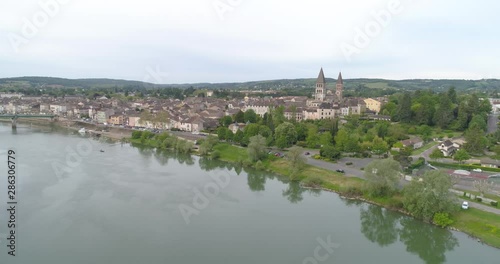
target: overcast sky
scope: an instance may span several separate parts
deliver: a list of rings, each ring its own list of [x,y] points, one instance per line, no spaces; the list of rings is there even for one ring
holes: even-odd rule
[[[396,79],[427,78],[479,79],[484,78],[500,78],[500,15],[500,2],[491,0],[463,1],[441,0],[437,1],[423,0],[180,0],[138,0],[0,0],[0,77],[43,76],[70,78],[112,78],[167,83],[224,82],[303,78],[316,78],[320,67],[324,68],[326,77],[335,78],[341,69],[345,78],[367,77]],[[39,3],[53,3],[44,8]]]

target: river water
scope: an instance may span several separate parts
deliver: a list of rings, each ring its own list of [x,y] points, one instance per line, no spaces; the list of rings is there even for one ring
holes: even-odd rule
[[[7,164],[7,150],[15,149],[17,182],[16,191],[16,257],[9,256],[7,216],[7,166],[2,165],[0,183],[0,263],[55,263],[190,263],[292,264],[311,263],[430,263],[500,263],[500,250],[483,245],[461,233],[443,230],[376,206],[344,200],[334,193],[304,190],[295,184],[266,173],[246,169],[202,158],[88,139],[73,132],[56,131],[50,128],[32,128],[20,125],[15,132],[6,124],[0,126],[0,154],[1,164]]]

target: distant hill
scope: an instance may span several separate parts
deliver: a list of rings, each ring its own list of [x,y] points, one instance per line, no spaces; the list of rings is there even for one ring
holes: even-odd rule
[[[20,77],[18,78],[6,78],[0,79],[0,88],[109,88],[133,88],[138,89],[143,88],[147,89],[152,88],[187,88],[191,87],[199,89],[219,89],[242,90],[295,90],[312,89],[315,84],[316,78],[302,79],[288,79],[244,82],[240,83],[204,83],[182,84],[169,84],[157,85],[136,81],[108,79],[70,79],[47,77]],[[346,90],[353,90],[367,88],[390,90],[407,90],[430,89],[439,92],[447,89],[451,86],[455,86],[458,91],[469,92],[477,91],[484,92],[496,92],[500,91],[500,80],[496,79],[470,80],[427,80],[423,79],[405,80],[396,80],[374,79],[358,78],[360,79],[345,79],[344,82]],[[331,78],[326,80],[329,88],[334,88],[336,80]]]

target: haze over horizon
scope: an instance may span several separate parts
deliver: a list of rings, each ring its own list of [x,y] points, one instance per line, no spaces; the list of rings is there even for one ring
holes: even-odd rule
[[[43,76],[75,79],[80,78],[101,78],[133,80],[167,84],[192,83],[219,83],[301,78],[315,78],[322,66],[327,78],[336,78],[340,70],[345,78],[422,79],[499,79],[500,75],[499,49],[495,47],[499,39],[497,25],[500,21],[495,11],[500,8],[500,3],[482,0],[457,4],[453,1],[408,0],[340,1],[314,0],[308,1],[214,0],[164,1],[145,0],[140,3],[129,1],[26,0],[3,2],[0,12],[0,61],[0,77]]]

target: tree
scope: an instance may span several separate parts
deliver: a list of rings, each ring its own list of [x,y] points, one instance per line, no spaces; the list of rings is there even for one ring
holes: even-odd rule
[[[429,171],[424,174],[423,181],[413,181],[403,188],[403,202],[404,208],[414,216],[425,220],[426,221],[430,221],[436,213],[453,213],[458,208],[456,198],[449,190],[452,186],[451,181],[447,174],[439,171]]]
[[[227,129],[226,132],[226,137],[225,135],[226,141],[233,141],[235,135],[231,130]]]
[[[319,140],[318,128],[314,125],[310,124],[308,126],[306,141],[307,146],[310,148],[315,148],[320,144],[319,142],[320,138]]]
[[[440,97],[440,100],[438,106],[434,115],[434,120],[433,120],[436,125],[442,128],[447,128],[450,124],[453,119],[453,114],[452,103],[451,98],[449,98],[448,94],[441,93],[439,99]]]
[[[439,159],[444,158],[444,154],[437,148],[435,148],[429,156],[431,159],[435,160]]]
[[[234,122],[240,123],[244,123],[245,121],[244,114],[241,110],[239,111],[235,114],[233,118]]]
[[[143,110],[139,118],[138,123],[143,126],[144,126],[148,123],[146,122],[151,122],[153,119],[153,117],[150,111],[148,110]]]
[[[382,197],[391,195],[396,189],[399,182],[401,172],[401,168],[399,163],[391,159],[385,159],[383,160],[376,160],[370,163],[365,169],[364,175],[367,181],[367,188],[370,195],[378,197]]]
[[[349,134],[347,130],[345,129],[340,129],[334,138],[335,142],[335,145],[338,149],[343,150],[349,139]]]
[[[248,109],[244,114],[244,122],[256,123],[257,119],[257,115],[254,110],[250,109]]]
[[[233,123],[233,121],[231,117],[229,116],[226,116],[222,117],[219,121],[220,125],[227,128],[227,127]]]
[[[484,135],[484,131],[482,131],[480,127],[476,125],[474,125],[467,130],[465,134],[465,138],[466,142],[464,146],[464,149],[468,152],[474,154],[481,154],[483,153],[487,143],[486,137],[485,139]]]
[[[233,139],[234,141],[241,144],[243,140],[244,135],[242,131],[240,130],[239,130],[234,134]]]
[[[385,153],[389,150],[389,147],[387,143],[382,139],[376,136],[372,143],[372,152],[375,154],[380,156],[381,155]]]
[[[410,123],[412,119],[412,115],[411,108],[412,105],[410,93],[406,92],[407,93],[404,93],[398,105],[397,111],[396,114],[397,121],[399,121],[403,123]]]
[[[320,156],[323,157],[327,158],[331,160],[336,160],[340,158],[341,156],[341,152],[338,148],[331,145],[324,145],[320,150]]]
[[[297,133],[297,141],[305,141],[308,134],[308,128],[306,124],[301,122],[295,124],[295,128]]]
[[[447,97],[450,99],[453,104],[456,104],[457,102],[457,94],[454,86],[451,86],[448,91],[447,93]]]
[[[331,134],[332,133],[327,132],[323,132],[319,137],[319,144],[323,146],[326,145],[332,145],[332,141],[333,141]]]
[[[221,140],[227,140],[227,138],[228,130],[231,134],[233,132],[231,131],[226,127],[219,127],[217,130],[218,139]]]
[[[276,146],[283,149],[291,146],[296,143],[297,139],[297,134],[295,128],[292,124],[288,122],[284,122],[277,127],[275,131],[275,138]]]
[[[168,113],[164,111],[159,111],[153,119],[152,118],[153,126],[156,128],[165,128],[165,126],[169,121],[169,115]]]
[[[454,154],[453,159],[461,163],[466,160],[470,159],[470,156],[467,151],[463,149],[460,149]]]
[[[411,165],[412,159],[410,156],[411,156],[413,149],[412,147],[402,147],[404,148],[400,148],[400,150],[397,155],[394,156],[393,159],[398,162],[400,163],[400,164],[403,168],[407,168]]]
[[[487,123],[486,118],[479,114],[474,114],[470,122],[468,127],[470,129],[476,126],[480,128],[483,132],[486,131],[487,127]]]
[[[493,189],[494,189],[495,185],[493,182],[489,182],[488,180],[477,180],[473,182],[473,186],[481,195],[483,197]]]
[[[306,162],[306,160],[303,154],[303,150],[302,148],[297,146],[293,146],[293,147],[289,149],[288,153],[286,153],[286,160],[288,161],[290,172],[290,176],[292,179],[295,178],[304,167]]]
[[[266,138],[260,135],[257,135],[250,138],[248,146],[248,153],[249,157],[252,162],[255,162],[262,159],[264,156],[265,158],[266,150]]]

